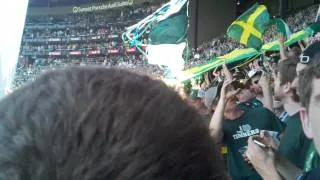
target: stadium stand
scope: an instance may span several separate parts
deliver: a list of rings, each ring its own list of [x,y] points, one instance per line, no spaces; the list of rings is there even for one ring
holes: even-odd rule
[[[146,59],[139,51],[127,44],[122,44],[121,35],[125,27],[138,21],[146,16],[158,8],[161,4],[151,4],[147,7],[137,7],[117,9],[111,12],[76,14],[72,14],[56,16],[40,16],[35,17],[27,16],[23,38],[21,46],[21,50],[13,87],[16,88],[24,84],[26,81],[31,80],[40,72],[46,69],[62,66],[79,65],[83,66],[91,64],[106,66],[110,66],[129,69],[136,72],[145,73],[154,77],[158,78],[163,76],[163,70],[157,66],[148,64]],[[223,35],[202,44],[196,49],[192,49],[189,58],[185,64],[185,69],[206,63],[210,58],[220,56],[228,53],[237,48],[243,48],[243,46]],[[314,21],[315,14],[317,11],[317,6],[312,6],[296,13],[287,18],[287,22],[292,32],[296,32]],[[265,35],[265,41],[270,42],[275,37],[272,30]],[[148,42],[147,37],[143,41]]]

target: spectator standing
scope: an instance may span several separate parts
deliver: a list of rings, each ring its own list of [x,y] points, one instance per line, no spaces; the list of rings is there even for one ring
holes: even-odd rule
[[[244,111],[238,108],[236,95],[238,91],[232,90],[231,86],[232,82],[231,78],[226,77],[220,93],[220,98],[217,106],[211,120],[210,125],[211,133],[217,143],[222,143],[226,145],[228,149],[227,159],[228,163],[228,168],[232,179],[237,180],[243,179],[258,180],[262,178],[255,171],[251,169],[244,159],[247,146],[247,141],[249,137],[260,133],[260,130],[267,129],[271,131],[282,132],[283,127],[278,118],[270,111],[264,108],[258,108],[248,111]],[[224,67],[224,74],[227,74]]]
[[[303,131],[299,113],[301,107],[299,103],[299,97],[297,96],[296,89],[292,88],[292,83],[296,77],[296,67],[297,63],[296,60],[290,59],[279,62],[278,72],[275,81],[275,86],[274,88],[275,96],[283,102],[284,108],[288,114],[287,125],[280,141],[280,146],[275,142],[267,131],[262,131],[259,136],[253,137],[248,139],[248,150],[246,154],[253,165],[260,175],[265,178],[267,176],[266,172],[268,168],[272,172],[276,169],[276,165],[285,162],[286,166],[290,166],[289,170],[293,169],[292,172],[281,174],[285,177],[292,176],[296,173],[301,171],[304,167],[305,162],[307,158],[309,148],[312,143],[305,135]],[[276,159],[272,156],[268,156],[273,153],[270,151],[258,151],[256,144],[252,142],[255,137],[265,143],[269,147],[277,151],[280,157]],[[265,162],[260,160],[265,157]],[[279,171],[286,171],[282,169]],[[274,175],[276,174],[272,173],[270,174]]]

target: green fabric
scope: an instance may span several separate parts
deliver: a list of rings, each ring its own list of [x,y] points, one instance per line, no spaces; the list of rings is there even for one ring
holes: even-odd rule
[[[286,46],[289,46],[299,41],[304,39],[309,36],[309,32],[308,34],[305,30],[301,30],[303,31],[300,31],[296,33],[291,35],[290,37],[285,43]],[[269,43],[268,43],[262,46],[261,50],[264,51],[278,51],[280,50],[280,46],[278,41],[274,41]]]
[[[154,27],[152,29],[149,35],[150,43],[150,44],[154,45],[165,44],[178,44],[184,42],[187,35],[188,27],[187,3],[179,12],[160,22]]]
[[[257,99],[255,98],[249,101],[250,102],[239,103],[238,106],[240,109],[247,111],[257,108],[261,108],[263,107],[263,103]]]
[[[261,50],[266,51],[279,51],[280,49],[280,45],[278,41],[274,41],[269,43],[268,43],[262,46]]]
[[[276,19],[272,19],[270,22],[270,26],[275,25],[276,25],[276,32],[281,33],[282,33],[286,40],[287,39],[290,37],[291,33],[287,24],[283,19],[279,18],[274,18]]]
[[[270,20],[269,14],[265,6],[256,3],[249,9],[245,12],[235,21],[230,25],[227,31],[228,36],[233,39],[249,47],[257,49],[260,49],[263,43],[263,40],[262,35],[264,31]]]
[[[227,64],[238,63],[242,63],[251,58],[258,55],[262,54],[262,52],[271,51],[278,51],[280,50],[280,46],[278,41],[274,41],[269,43],[262,46],[261,51],[258,51],[252,48],[244,49],[237,49],[223,56],[217,57],[212,57],[210,61],[204,65],[200,65],[190,69],[188,69],[184,71],[178,76],[178,80],[182,82],[191,78],[195,77],[215,68],[220,66],[226,62]],[[285,45],[289,46],[299,41],[304,39],[309,36],[310,36],[309,33],[304,30],[303,30],[291,35],[289,39],[285,42]]]
[[[320,158],[316,148],[313,142],[310,145],[307,155],[306,160],[304,166],[304,171],[307,172],[315,168],[320,167]]]
[[[300,31],[290,36],[290,37],[285,43],[286,46],[289,46],[297,42],[306,38],[307,36],[308,38],[308,34],[303,30],[301,31]]]
[[[252,48],[244,49],[237,49],[226,55],[218,57],[212,57],[209,61],[209,62],[203,65],[200,65],[190,69],[188,69],[184,71],[178,76],[178,80],[182,82],[191,78],[195,77],[215,68],[221,66],[225,61],[227,64],[236,63],[242,63],[251,58],[258,55],[262,54],[262,52],[271,51],[279,51],[280,49],[279,43],[278,41],[274,41],[269,43],[262,46],[261,51],[258,51]],[[306,29],[307,30],[303,30],[291,35],[290,37],[285,43],[286,46],[289,46],[293,44],[310,36],[310,32]],[[239,28],[239,32],[243,30]],[[308,30],[312,33],[314,31]]]
[[[250,49],[237,49],[233,51],[232,52],[220,57],[211,59],[207,64],[199,66],[183,71],[178,77],[178,79],[182,82],[189,79],[197,76],[201,74],[217,67],[221,66],[225,63],[227,64],[243,62],[259,54],[259,52],[252,48],[248,48]]]
[[[299,113],[294,114],[296,115],[290,116],[288,117],[287,121],[287,125],[280,142],[279,151],[279,152],[282,156],[286,158],[296,166],[300,168],[301,169],[303,169],[309,147],[312,141],[306,137],[303,131],[302,127]]]
[[[308,34],[310,36],[314,35],[316,33],[320,32],[320,23],[315,23],[311,25],[307,28],[305,30]]]
[[[239,118],[235,120],[223,120],[223,134],[224,132],[223,142],[228,148],[228,153],[227,157],[228,167],[232,179],[261,179],[254,170],[251,170],[248,165],[244,160],[239,150],[247,146],[247,141],[249,136],[255,135],[259,134],[260,130],[267,130],[280,132],[284,129],[280,121],[273,113],[268,110],[264,108],[256,108],[246,112]]]

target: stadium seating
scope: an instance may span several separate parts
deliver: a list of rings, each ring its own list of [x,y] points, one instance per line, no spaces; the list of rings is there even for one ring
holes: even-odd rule
[[[137,7],[120,9],[111,12],[76,14],[71,14],[60,16],[49,16],[33,17],[27,16],[25,28],[21,45],[21,50],[13,87],[16,88],[24,84],[26,81],[34,79],[35,75],[44,70],[50,68],[61,67],[73,65],[86,65],[93,64],[105,66],[110,66],[129,69],[136,72],[143,73],[159,78],[163,76],[163,71],[157,66],[149,65],[145,57],[136,49],[128,44],[122,44],[121,35],[126,27],[138,21],[151,13],[158,8],[161,4],[152,4],[147,7]],[[226,54],[235,49],[244,47],[240,44],[231,40],[224,35],[222,35],[202,44],[196,49],[192,49],[190,57],[185,64],[185,68],[189,68],[201,64],[206,63],[208,59]],[[287,22],[292,32],[296,32],[315,20],[314,19],[317,11],[317,6],[312,6],[286,18]],[[273,40],[274,32],[271,30],[265,34],[265,41],[269,42]],[[143,41],[147,42],[146,37]]]

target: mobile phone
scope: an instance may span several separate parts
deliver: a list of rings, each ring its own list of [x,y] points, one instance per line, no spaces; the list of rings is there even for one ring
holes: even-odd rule
[[[253,142],[263,148],[266,148],[266,145],[256,140],[253,140]]]

